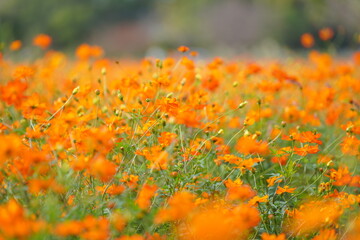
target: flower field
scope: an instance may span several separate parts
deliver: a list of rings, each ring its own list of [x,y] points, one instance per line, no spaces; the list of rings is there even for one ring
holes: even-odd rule
[[[0,57],[0,183],[0,239],[14,239],[159,240],[165,239],[200,240],[260,239],[264,240],[309,239],[317,240],[360,239],[360,170],[358,166],[360,151],[360,53],[354,53],[345,58],[310,50],[307,57],[267,60],[226,59],[222,58],[204,59],[191,49],[182,45],[165,59],[145,58],[141,60],[106,59],[102,47],[81,44],[72,55],[48,49],[52,39],[46,35],[40,35],[35,38],[31,49],[38,54],[36,59],[23,61],[13,59],[23,51],[21,41],[14,41]],[[305,46],[311,47],[314,39],[305,35],[301,40]]]

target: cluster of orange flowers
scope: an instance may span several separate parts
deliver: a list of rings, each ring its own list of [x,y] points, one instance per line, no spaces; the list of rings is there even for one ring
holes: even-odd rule
[[[260,60],[256,62],[247,60],[214,58],[207,61],[186,46],[181,46],[166,59],[116,60],[105,58],[102,47],[83,44],[78,47],[72,56],[53,50],[49,50],[52,40],[50,36],[42,34],[34,38],[33,43],[44,56],[31,62],[12,62],[12,52],[21,53],[22,43],[18,40],[11,43],[0,59],[0,194],[0,239],[40,239],[64,237],[94,240],[118,239],[149,240],[180,239],[252,239],[273,240],[296,239],[358,239],[360,235],[359,211],[360,195],[357,190],[360,185],[360,172],[357,167],[360,154],[360,53],[341,59],[328,54],[312,51],[307,59],[298,58],[280,61]],[[328,41],[334,37],[332,29],[323,29],[318,33],[321,40]],[[306,34],[300,39],[306,48],[314,44],[313,36]]]
[[[325,42],[331,40],[334,36],[334,32],[332,28],[327,27],[320,29],[318,32],[318,36],[320,39],[321,40]],[[306,48],[310,48],[314,46],[315,45],[315,41],[314,36],[310,33],[304,33],[301,37],[301,44]]]

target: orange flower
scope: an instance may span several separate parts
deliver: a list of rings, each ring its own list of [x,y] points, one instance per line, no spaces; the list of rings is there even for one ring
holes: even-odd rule
[[[120,232],[125,228],[127,220],[126,219],[124,216],[117,212],[116,212],[112,214],[111,218],[111,222],[113,226],[114,226],[116,230]]]
[[[8,135],[0,135],[0,163],[2,164],[10,160],[15,157],[18,157],[22,151],[22,147],[23,145],[21,139],[18,135],[12,134]]]
[[[235,147],[237,151],[243,154],[257,154],[264,155],[268,153],[269,151],[267,143],[262,141],[258,141],[253,138],[249,136],[244,136],[239,139]]]
[[[137,234],[129,236],[124,235],[126,236],[121,236],[121,237],[114,239],[117,240],[144,240],[146,239],[142,236]]]
[[[130,174],[129,176],[128,173],[124,172],[122,177],[121,182],[123,182],[128,185],[128,187],[132,188],[132,189],[137,187],[138,186],[139,176]]]
[[[162,132],[160,137],[158,137],[158,139],[159,143],[163,145],[164,146],[168,146],[176,139],[177,135],[178,134],[167,132]]]
[[[171,115],[176,116],[179,108],[179,104],[177,99],[176,98],[172,98],[164,97],[157,101],[157,103],[160,108],[160,110]]]
[[[162,170],[167,169],[168,165],[168,154],[166,151],[162,151],[162,148],[159,146],[152,146],[154,147],[146,148],[136,151],[136,154],[144,156],[150,163],[149,165],[148,163],[148,168],[159,170]]]
[[[110,228],[108,219],[102,217],[98,218],[94,218],[96,217],[90,215],[90,216],[85,217],[85,218],[82,222],[83,230],[81,234],[80,233],[80,237],[86,240],[102,240],[109,239],[109,232]]]
[[[279,183],[283,181],[283,179],[279,179],[283,177],[284,176],[281,175],[277,176],[271,177],[266,180],[268,184],[268,187],[270,187],[274,185],[275,183]]]
[[[276,191],[276,194],[280,195],[284,193],[292,193],[294,192],[296,188],[289,188],[289,186],[284,186],[284,188],[279,186],[278,187]]]
[[[268,202],[268,197],[270,196],[266,195],[262,197],[256,196],[249,200],[249,204],[253,206],[258,204],[259,203],[264,203]]]
[[[204,208],[193,212],[186,220],[186,221],[179,225],[178,229],[179,239],[184,240],[196,239],[199,240],[216,240],[220,239],[225,240],[242,239],[246,239],[250,230],[259,224],[260,220],[260,215],[257,209],[246,205],[240,205],[233,207],[227,206],[223,204],[219,204],[215,202]]]
[[[25,211],[21,205],[12,199],[6,204],[0,206],[0,238],[9,239],[27,239],[33,234],[37,232],[45,227],[43,222],[41,221],[34,220],[30,218],[25,216]]]
[[[307,234],[315,231],[327,225],[336,224],[338,219],[341,215],[343,211],[341,207],[337,202],[333,201],[310,201],[300,206],[298,210],[294,212],[293,216],[289,218],[287,224],[285,224],[285,231],[290,234],[301,235]]]
[[[64,187],[59,184],[53,179],[45,179],[47,180],[41,179],[31,179],[28,184],[29,186],[29,192],[33,194],[38,194],[43,191],[45,191],[49,189],[51,189],[56,192],[60,193],[64,193],[65,191]]]
[[[311,143],[322,144],[322,141],[318,140],[321,136],[321,134],[319,133],[315,133],[311,131],[306,131],[308,132],[296,133],[296,132],[289,135],[291,136],[283,136],[282,139],[290,141],[294,140],[303,143]]]
[[[46,107],[45,103],[42,103],[38,94],[33,94],[33,95],[27,98],[23,103],[21,107],[24,118],[29,119],[41,120],[45,121],[46,117],[45,113]]]
[[[286,235],[283,233],[282,233],[278,235],[273,234],[263,233],[261,236],[262,240],[286,240]]]
[[[12,76],[16,80],[20,80],[27,79],[33,77],[33,76],[35,72],[32,67],[21,65],[19,66],[17,66]]]
[[[54,230],[54,233],[59,236],[65,237],[70,236],[76,236],[80,234],[83,230],[82,223],[79,221],[68,221],[66,222],[65,222],[57,224]]]
[[[10,50],[15,51],[19,50],[22,46],[22,42],[20,40],[16,40],[12,42],[11,41],[10,48],[9,46]]]
[[[330,170],[330,174],[326,176],[330,177],[330,179],[334,180],[333,185],[335,186],[339,186],[350,185],[352,182],[353,177],[351,175],[347,166],[341,166],[337,169],[339,170],[331,169]]]
[[[326,41],[330,39],[334,36],[334,33],[332,29],[328,27],[324,28],[323,28],[319,30],[319,36],[321,40]]]
[[[349,230],[346,234],[344,239],[349,240],[358,240],[360,235],[360,220],[358,216],[359,216],[358,214],[356,218],[351,220],[351,225],[350,223],[349,227],[350,225]]]
[[[103,55],[103,51],[104,52],[102,48],[98,46],[91,46],[87,44],[81,44],[76,50],[76,55],[79,59],[84,60],[86,60],[92,57],[97,58]]]
[[[97,185],[96,190],[102,194],[106,193],[110,195],[118,195],[124,192],[125,188],[123,185],[118,185],[112,184],[114,185],[106,186],[107,185],[102,186],[98,186]]]
[[[195,208],[195,197],[196,196],[191,193],[183,191],[184,192],[178,192],[173,195],[168,201],[168,207],[166,208],[160,209],[155,218],[155,223],[161,223],[183,219],[185,217]]]
[[[305,146],[300,148],[294,147],[294,153],[301,156],[306,156],[308,154],[314,154],[318,152],[319,152],[319,150],[318,145],[313,146],[306,144]]]
[[[226,199],[231,200],[229,201],[236,200],[244,200],[249,199],[256,195],[256,192],[248,185],[243,185],[242,181],[239,179],[233,181],[230,179],[225,181],[225,186],[226,186],[228,190],[227,192]]]
[[[314,46],[315,41],[313,36],[309,33],[304,33],[301,37],[301,39],[300,40],[302,45],[306,48],[310,48]]]
[[[360,153],[360,140],[358,139],[354,136],[346,136],[345,138],[344,136],[343,142],[339,145],[341,145],[341,151],[345,154],[352,155],[354,156]]]
[[[311,239],[313,240],[334,240],[338,239],[337,236],[336,231],[333,229],[323,229],[322,231],[321,229],[319,235],[318,235]]]
[[[33,45],[40,47],[40,48],[44,49],[48,48],[51,44],[52,42],[52,38],[48,35],[44,34],[40,34],[36,36],[33,40]]]
[[[189,47],[183,46],[179,46],[177,50],[180,52],[184,53],[185,52],[189,51],[190,50]]]
[[[135,201],[140,208],[144,210],[148,209],[150,207],[151,203],[151,199],[155,194],[158,189],[159,188],[155,185],[144,184],[141,189]]]
[[[90,174],[94,176],[100,178],[101,181],[105,182],[110,181],[113,177],[115,175],[117,166],[113,163],[107,160],[103,157],[97,157],[96,159],[92,160],[92,162],[90,166]]]
[[[22,81],[18,80],[13,80],[15,81],[10,81],[4,86],[0,86],[0,99],[10,105],[14,105],[15,107],[19,107],[24,99],[26,98],[24,93],[27,88],[28,88],[28,84]]]

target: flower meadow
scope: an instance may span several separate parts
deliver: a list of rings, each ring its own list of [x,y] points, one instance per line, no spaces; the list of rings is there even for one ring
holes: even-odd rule
[[[0,239],[162,240],[167,239],[194,240],[225,240],[248,239],[276,240],[295,239],[331,240],[360,238],[360,170],[358,166],[360,150],[360,53],[354,53],[344,58],[317,51],[309,51],[307,56],[272,60],[204,59],[186,46],[181,46],[165,59],[147,58],[136,60],[105,58],[102,47],[82,44],[71,55],[50,49],[52,38],[42,33],[34,39],[31,49],[38,54],[35,60],[11,60],[23,52],[21,40],[12,42],[0,57],[0,184]],[[305,47],[311,47],[314,43],[312,36],[308,34],[301,39]]]

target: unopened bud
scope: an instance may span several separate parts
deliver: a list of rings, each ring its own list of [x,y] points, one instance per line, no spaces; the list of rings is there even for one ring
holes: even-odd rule
[[[79,91],[80,87],[79,86],[75,88],[74,88],[72,92],[72,95],[76,95]]]
[[[186,78],[183,78],[180,83],[183,87],[184,86],[186,82]]]
[[[348,127],[346,129],[347,134],[348,133],[352,133],[353,125],[352,125]]]
[[[250,136],[252,134],[246,129],[244,132],[244,136]]]
[[[239,104],[238,109],[240,109],[246,106],[248,102],[246,101],[243,102]]]

